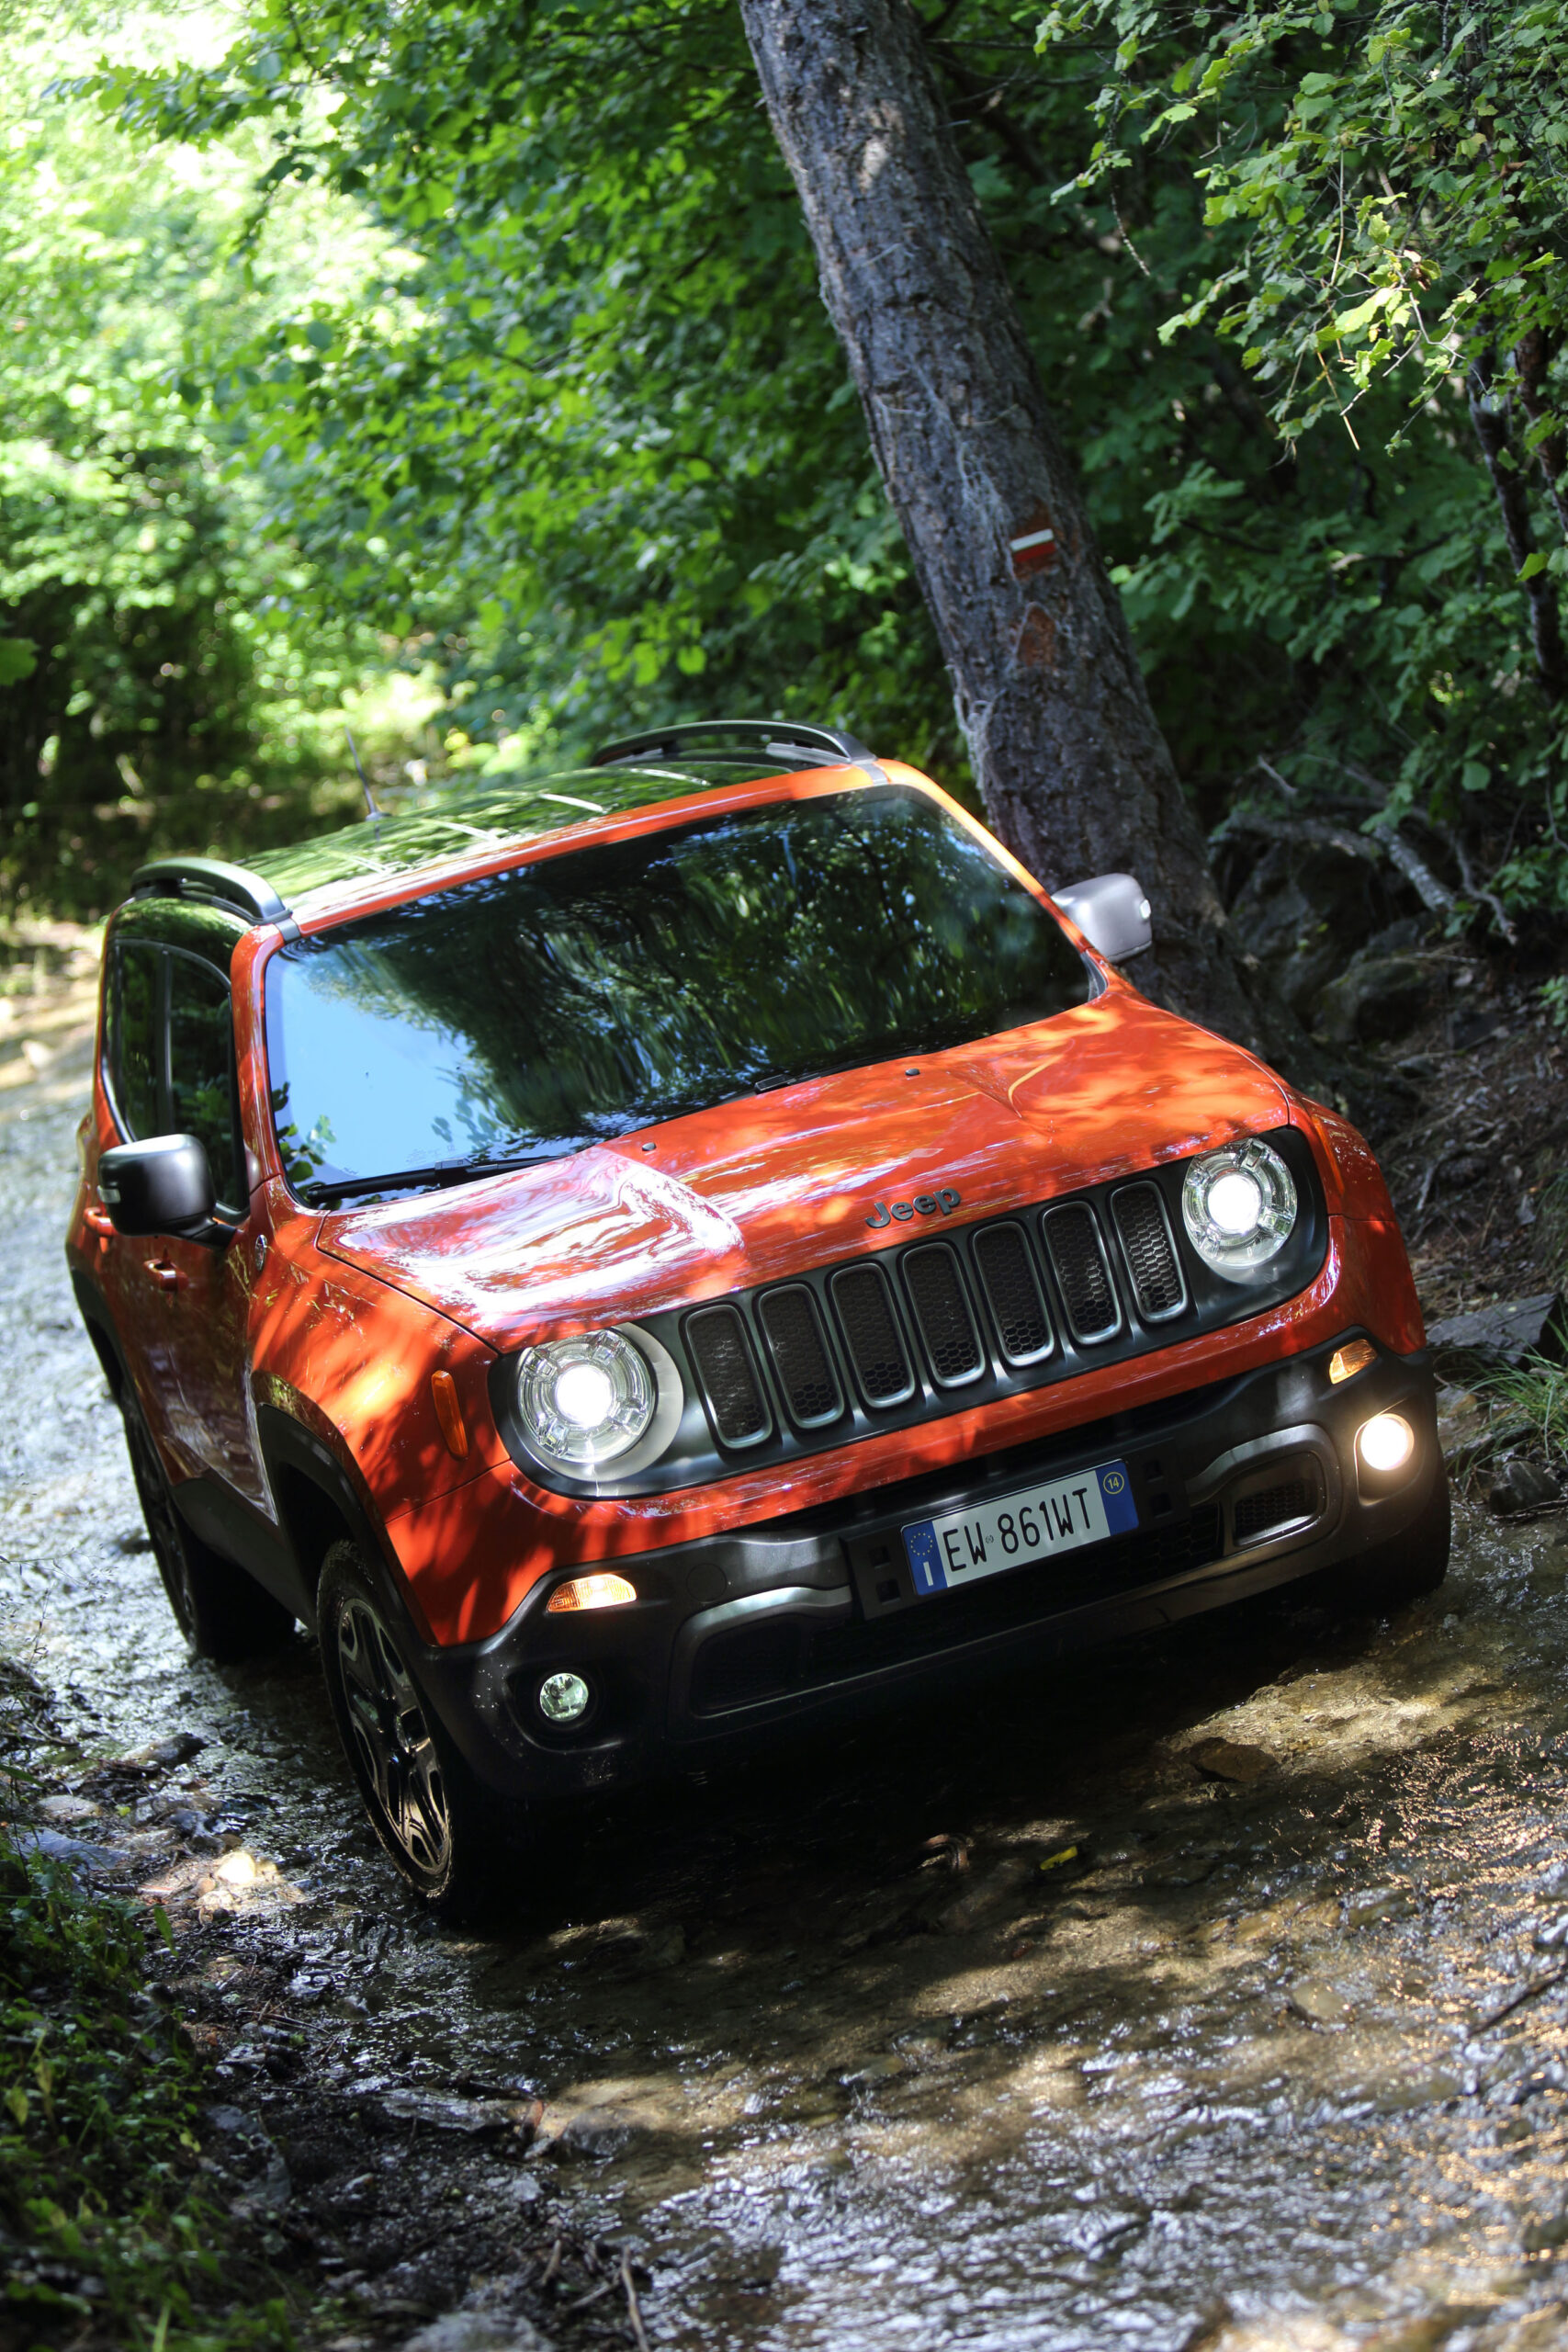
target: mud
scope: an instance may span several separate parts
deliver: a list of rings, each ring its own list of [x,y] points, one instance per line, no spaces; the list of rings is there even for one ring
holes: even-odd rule
[[[418,2338],[423,2352],[636,2340],[676,2347],[1527,2347],[1568,2343],[1568,1527],[1560,1514],[1504,1526],[1467,1509],[1445,1589],[1388,1623],[1344,1623],[1303,1604],[1266,1606],[759,1758],[742,1772],[651,1790],[570,1824],[534,1860],[515,1918],[485,1937],[441,1930],[417,1916],[362,1823],[333,1737],[310,1643],[256,1670],[193,1662],[175,1635],[141,1532],[115,1413],[71,1305],[60,1249],[85,1067],[77,1047],[0,1103],[1,1578],[6,1638],[54,1693],[61,1730],[43,1833],[86,1870],[164,1905],[175,1943],[163,1973],[213,2065],[207,2166],[236,2221],[318,2314],[306,2332],[338,2352]]]

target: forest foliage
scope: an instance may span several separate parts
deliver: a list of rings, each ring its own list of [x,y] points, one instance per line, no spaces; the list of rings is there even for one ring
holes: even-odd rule
[[[113,247],[113,205],[162,208],[156,305],[121,412],[78,411],[14,368],[6,396],[29,443],[68,469],[95,450],[120,489],[100,503],[103,549],[166,563],[144,608],[200,631],[201,713],[172,720],[158,644],[30,618],[17,593],[54,594],[47,532],[6,499],[0,633],[70,646],[84,763],[134,707],[120,749],[159,804],[209,775],[213,842],[243,794],[288,795],[271,777],[342,770],[310,726],[371,657],[432,678],[446,697],[430,763],[525,764],[647,721],[748,711],[837,719],[963,786],[964,760],[938,650],[880,486],[731,0],[250,0],[231,36],[172,64],[111,62],[32,112],[40,153],[82,141],[77,215]],[[1562,207],[1568,182],[1568,32],[1552,6],[1397,0],[1216,11],[1145,0],[1018,6],[992,0],[921,0],[929,52],[1129,614],[1162,724],[1206,824],[1246,804],[1405,826],[1483,924],[1568,908],[1560,584],[1564,578]],[[280,222],[303,203],[363,236],[355,270],[277,260]],[[128,518],[126,469],[144,498],[148,449],[168,450],[167,544]],[[67,794],[63,729],[49,775],[32,750],[2,780],[10,810]],[[78,281],[84,327],[103,311],[85,260]],[[49,712],[35,673],[0,690]]]

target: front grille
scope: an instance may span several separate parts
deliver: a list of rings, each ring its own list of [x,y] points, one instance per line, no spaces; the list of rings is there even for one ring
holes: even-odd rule
[[[912,1374],[880,1267],[869,1264],[840,1270],[832,1278],[831,1294],[852,1363],[863,1397],[869,1406],[889,1406],[904,1401],[915,1393]]]
[[[733,1306],[720,1305],[700,1310],[688,1318],[685,1328],[687,1343],[716,1434],[723,1443],[737,1447],[757,1442],[770,1430],[770,1416],[750,1357],[740,1316]]]
[[[1004,1356],[1010,1364],[1021,1367],[1040,1361],[1052,1351],[1055,1336],[1023,1232],[1014,1224],[981,1228],[973,1238],[974,1256]]]
[[[816,1428],[839,1418],[844,1407],[838,1381],[828,1356],[811,1294],[804,1285],[795,1284],[766,1294],[760,1304],[759,1317],[791,1419],[801,1429]]]
[[[1211,1505],[1175,1523],[1133,1533],[1086,1550],[997,1577],[964,1592],[949,1593],[879,1619],[816,1628],[800,1620],[731,1628],[712,1635],[697,1654],[690,1702],[694,1713],[709,1714],[839,1682],[1036,1623],[1087,1604],[1197,1570],[1221,1558],[1222,1531],[1220,1510]]]
[[[1281,1482],[1260,1492],[1246,1495],[1234,1505],[1232,1513],[1235,1540],[1239,1548],[1279,1528],[1314,1518],[1321,1507],[1322,1490],[1316,1479],[1304,1476]]]
[[[953,1250],[946,1243],[927,1244],[906,1253],[903,1265],[904,1276],[935,1381],[942,1388],[961,1385],[978,1377],[985,1365],[981,1347]]]
[[[1111,1338],[1120,1328],[1121,1315],[1097,1219],[1087,1204],[1069,1204],[1047,1212],[1043,1222],[1047,1247],[1075,1337],[1081,1342]]]
[[[1112,1213],[1134,1285],[1140,1313],[1148,1321],[1164,1320],[1180,1312],[1186,1303],[1186,1291],[1162,1199],[1156,1185],[1145,1182],[1126,1187],[1113,1195]]]

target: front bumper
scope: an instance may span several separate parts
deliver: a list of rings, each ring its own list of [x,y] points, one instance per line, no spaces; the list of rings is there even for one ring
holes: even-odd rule
[[[502,1630],[479,1644],[421,1649],[422,1680],[449,1735],[483,1782],[515,1799],[555,1797],[633,1781],[671,1763],[695,1762],[784,1725],[835,1717],[928,1683],[1017,1659],[1024,1643],[1040,1657],[1161,1626],[1357,1558],[1398,1535],[1418,1517],[1443,1476],[1428,1357],[1381,1351],[1368,1369],[1337,1385],[1328,1375],[1335,1350],[1360,1333],[1346,1332],[1315,1350],[1038,1442],[775,1521],[638,1555],[622,1564],[637,1584],[637,1602],[597,1612],[547,1614],[557,1577],[542,1580]],[[1135,1531],[927,1599],[916,1598],[900,1529],[1111,1461],[1125,1464],[1139,1521]],[[1400,1411],[1416,1431],[1413,1461],[1399,1476],[1370,1477],[1358,1463],[1355,1432],[1374,1412]],[[549,1727],[536,1704],[540,1682],[562,1669],[581,1675],[593,1695],[587,1715],[568,1730]]]

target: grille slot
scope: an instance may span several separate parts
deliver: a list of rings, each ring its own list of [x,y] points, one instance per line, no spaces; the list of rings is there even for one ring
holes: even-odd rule
[[[914,1379],[881,1268],[870,1264],[839,1270],[832,1278],[832,1298],[855,1374],[867,1405],[886,1407],[906,1401],[916,1392]]]
[[[953,1249],[946,1242],[932,1242],[908,1251],[902,1260],[902,1271],[934,1378],[944,1388],[960,1386],[978,1377],[984,1369],[984,1355]]]
[[[839,1383],[828,1352],[811,1293],[798,1284],[768,1293],[760,1303],[759,1317],[791,1419],[801,1429],[814,1428],[838,1419],[844,1408]]]
[[[975,1261],[1005,1358],[1010,1365],[1021,1367],[1043,1359],[1053,1351],[1055,1336],[1023,1232],[1017,1225],[1006,1224],[987,1227],[975,1235],[972,1244]]]
[[[686,1319],[685,1337],[715,1430],[721,1442],[733,1448],[761,1442],[770,1432],[771,1418],[751,1359],[739,1313],[731,1306],[718,1305],[702,1309]]]
[[[1187,1305],[1186,1290],[1164,1202],[1156,1184],[1145,1182],[1120,1190],[1111,1199],[1112,1215],[1132,1279],[1140,1314],[1145,1322],[1162,1321],[1180,1313]]]
[[[1292,1524],[1309,1521],[1319,1514],[1323,1498],[1318,1479],[1302,1476],[1245,1496],[1234,1504],[1232,1513],[1234,1538],[1238,1548]]]
[[[1081,1342],[1108,1340],[1121,1329],[1122,1317],[1097,1219],[1087,1203],[1072,1203],[1047,1211],[1043,1220],[1044,1238],[1075,1338]]]

